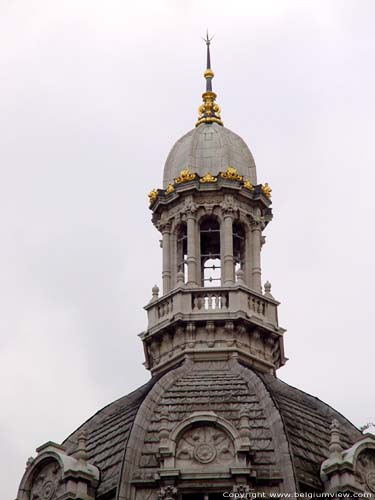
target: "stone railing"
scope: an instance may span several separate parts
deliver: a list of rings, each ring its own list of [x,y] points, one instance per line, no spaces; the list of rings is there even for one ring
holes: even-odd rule
[[[184,320],[185,318],[190,321],[195,319],[200,320],[207,314],[207,320],[224,319],[228,314],[241,315],[257,318],[262,322],[278,327],[277,310],[278,301],[249,289],[242,285],[237,285],[230,287],[188,288],[182,286],[171,291],[167,294],[150,302],[145,308],[148,314],[148,330],[152,332],[164,327],[169,322],[176,318]]]
[[[216,311],[227,310],[229,306],[229,295],[227,291],[212,291],[207,289],[204,291],[196,292],[192,292],[192,312],[205,311]]]

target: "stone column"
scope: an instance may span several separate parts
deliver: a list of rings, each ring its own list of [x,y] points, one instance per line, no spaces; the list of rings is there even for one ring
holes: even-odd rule
[[[252,252],[251,251],[252,263],[252,288],[257,291],[261,292],[261,239],[262,234],[261,223],[253,221],[251,228]]]
[[[252,232],[250,227],[246,225],[245,232],[245,283],[248,287],[253,288],[252,263]]]
[[[172,224],[168,223],[163,225],[162,229],[162,233],[163,241],[162,239],[163,262],[162,272],[163,290],[164,294],[168,292],[171,288],[171,252],[170,237],[171,225]]]
[[[222,239],[222,246],[223,270],[222,282],[224,286],[230,286],[234,284],[234,267],[233,244],[233,214],[231,210],[225,210],[223,215],[224,217],[223,226],[223,230],[221,231]]]
[[[197,253],[196,251],[197,247],[196,243],[197,239],[197,226],[196,217],[194,211],[190,209],[187,212],[186,219],[187,217],[187,267],[188,273],[187,286],[197,286]]]

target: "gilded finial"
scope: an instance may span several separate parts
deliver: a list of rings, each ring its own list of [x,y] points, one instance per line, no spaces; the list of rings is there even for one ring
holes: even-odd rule
[[[249,190],[252,191],[254,191],[255,188],[254,187],[250,181],[249,180],[245,180],[244,183],[244,187]]]
[[[153,189],[148,195],[150,205],[155,201],[158,196],[158,191],[155,189]]]
[[[210,46],[213,36],[210,38],[207,30],[206,38],[203,38],[206,44],[207,48],[207,58],[206,69],[204,73],[204,77],[206,80],[206,91],[202,95],[203,100],[203,104],[198,108],[198,120],[196,126],[202,123],[212,123],[214,122],[223,125],[220,114],[221,110],[219,105],[215,101],[217,96],[212,90],[212,80],[214,76],[214,72],[212,71],[211,66]]]
[[[265,196],[270,199],[271,197],[272,190],[268,183],[264,183],[266,184],[262,185],[262,190]]]

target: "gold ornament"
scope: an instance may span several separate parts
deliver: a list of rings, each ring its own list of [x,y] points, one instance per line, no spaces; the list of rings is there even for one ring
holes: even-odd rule
[[[150,205],[157,199],[158,195],[158,191],[155,189],[154,189],[148,194]]]
[[[200,179],[200,182],[203,183],[212,183],[217,182],[217,178],[213,176],[209,173],[208,173]]]
[[[190,170],[188,169],[183,169],[180,174],[175,180],[175,183],[178,184],[190,181],[195,179],[196,178],[196,174],[194,173],[190,173]]]
[[[243,179],[243,176],[239,175],[237,172],[236,168],[232,167],[228,167],[226,171],[221,173],[221,177],[226,179],[240,181]]]
[[[215,92],[210,91],[206,91],[203,95],[202,93],[203,103],[198,109],[198,120],[196,126],[202,123],[210,123],[215,122],[223,125],[220,114],[221,110],[219,105],[215,102],[216,96]]]
[[[254,187],[249,180],[245,180],[244,183],[244,187],[249,190],[252,191],[254,190]]]
[[[266,184],[262,185],[262,190],[265,196],[270,199],[271,198],[271,194],[272,190],[268,183],[264,183]]]
[[[168,194],[172,193],[175,189],[173,185],[174,184],[168,184],[166,191],[166,194]]]
[[[212,69],[206,69],[204,73],[204,78],[211,78],[211,80],[214,76],[214,71],[213,73]]]

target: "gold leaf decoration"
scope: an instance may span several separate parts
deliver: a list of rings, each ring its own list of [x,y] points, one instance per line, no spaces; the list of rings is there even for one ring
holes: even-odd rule
[[[153,189],[148,195],[150,204],[151,204],[157,199],[158,195],[158,191],[155,189]]]
[[[249,180],[245,180],[244,183],[244,187],[249,190],[252,191],[254,190],[254,187]]]
[[[174,184],[168,184],[166,191],[166,194],[168,194],[172,193],[175,189],[173,185]]]
[[[178,184],[190,181],[195,179],[196,178],[196,174],[195,173],[191,173],[189,169],[183,169],[180,174],[175,180],[175,183]]]
[[[272,190],[268,183],[264,183],[266,184],[262,185],[262,190],[266,197],[270,199],[271,197]]]
[[[203,176],[200,180],[201,183],[212,183],[217,182],[217,178],[211,175],[211,173],[207,173],[207,174]]]
[[[238,174],[236,168],[232,167],[228,167],[226,171],[221,173],[221,177],[226,179],[240,181],[243,179],[243,176],[242,176]]]

